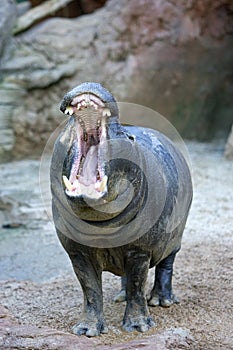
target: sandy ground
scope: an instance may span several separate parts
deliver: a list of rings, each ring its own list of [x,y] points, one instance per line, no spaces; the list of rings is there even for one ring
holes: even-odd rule
[[[233,274],[232,270],[233,242],[233,162],[226,161],[223,157],[223,142],[207,144],[188,142],[188,147],[192,161],[194,189],[194,199],[184,235],[182,248],[176,259],[174,270],[174,290],[181,300],[180,304],[166,309],[159,307],[149,309],[158,327],[145,334],[135,333],[129,334],[122,331],[121,325],[125,304],[113,304],[112,299],[119,289],[120,279],[106,272],[103,280],[105,313],[110,332],[98,338],[102,344],[110,344],[147,336],[157,331],[173,327],[181,327],[189,329],[195,340],[194,345],[190,345],[190,349],[222,349],[226,350],[233,349],[232,329],[233,325]],[[82,295],[80,286],[74,276],[68,259],[59,244],[53,228],[43,212],[37,181],[39,161],[22,161],[1,165],[0,176],[7,178],[8,186],[1,185],[1,193],[8,198],[15,194],[18,201],[19,218],[24,225],[14,229],[2,229],[0,237],[0,267],[1,271],[0,292],[0,300],[23,324],[46,325],[69,332],[73,324],[78,320],[82,310]],[[151,286],[153,281],[153,270],[151,270],[148,280],[148,290]],[[17,220],[17,215],[12,219]]]

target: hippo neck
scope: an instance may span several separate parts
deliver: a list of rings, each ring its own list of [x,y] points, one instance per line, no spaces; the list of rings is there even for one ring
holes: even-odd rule
[[[137,214],[143,208],[145,199],[147,195],[147,182],[144,174],[140,166],[131,161],[129,156],[131,147],[133,148],[133,136],[129,134],[127,130],[116,120],[115,120],[108,123],[107,132],[107,143],[109,160],[106,163],[106,173],[108,177],[108,192],[104,197],[96,201],[86,200],[85,198],[81,199],[70,198],[72,209],[80,219],[90,222],[94,225],[98,226],[117,227],[121,225],[129,223]]]
[[[109,177],[109,191],[105,199],[105,203],[94,206],[88,206],[84,208],[79,207],[72,208],[76,211],[78,208],[78,216],[91,225],[104,228],[116,228],[129,223],[140,213],[144,206],[147,196],[147,183],[145,178],[139,169],[132,183],[130,183],[129,172],[126,176],[126,170],[124,173],[123,167],[120,163],[120,161],[114,161],[114,164],[110,164],[110,167],[118,166],[118,171],[112,171]],[[127,168],[132,168],[133,164],[127,164]]]

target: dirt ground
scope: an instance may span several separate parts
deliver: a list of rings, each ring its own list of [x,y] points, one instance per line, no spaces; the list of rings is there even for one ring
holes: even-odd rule
[[[100,343],[105,344],[117,343],[153,334],[158,330],[163,330],[172,327],[180,327],[189,329],[194,339],[194,344],[190,345],[190,349],[214,350],[219,349],[229,350],[233,348],[233,272],[232,268],[233,246],[233,163],[223,159],[223,143],[219,141],[209,144],[191,142],[187,144],[192,161],[194,189],[194,199],[184,235],[182,248],[177,257],[174,269],[174,291],[181,301],[179,304],[166,309],[159,307],[154,308],[150,307],[150,311],[156,323],[156,327],[144,334],[134,332],[129,334],[122,331],[121,326],[124,311],[125,303],[116,304],[111,300],[120,288],[120,279],[109,273],[104,273],[103,283],[105,312],[106,318],[109,328],[109,334],[99,336]],[[14,239],[13,230],[5,229],[1,232],[0,241],[5,253],[1,254],[0,263],[3,273],[0,283],[0,302],[13,313],[21,323],[42,326],[48,326],[69,332],[82,313],[82,296],[81,289],[73,273],[69,262],[55,237],[55,233],[51,225],[46,222],[45,216],[41,219],[42,208],[37,217],[32,215],[33,224],[27,218],[29,227],[35,238],[35,233],[45,235],[46,239],[42,240],[36,251],[31,241],[27,241],[29,234],[23,234],[21,238],[22,244],[17,243],[14,247],[10,247],[9,235]],[[25,167],[27,163],[15,162],[14,166],[6,165],[1,169],[2,175],[8,174],[8,181],[16,177],[16,170],[21,166]],[[153,273],[151,269],[148,280],[148,289],[153,285]],[[33,259],[21,259],[26,250]],[[34,201],[40,203],[39,193],[36,188]],[[39,162],[34,161],[34,176],[36,176]],[[24,181],[22,176],[16,181],[17,186]],[[22,276],[17,271],[27,271]],[[46,271],[44,280],[43,277],[43,266]],[[46,227],[46,236],[41,230]],[[49,244],[50,250],[46,250]]]

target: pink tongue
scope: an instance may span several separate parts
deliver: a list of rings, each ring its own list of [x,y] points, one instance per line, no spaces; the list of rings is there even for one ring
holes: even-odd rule
[[[87,154],[84,162],[82,171],[81,175],[79,179],[79,182],[85,185],[89,185],[96,182],[96,177],[97,161],[97,157],[98,147],[96,146],[91,146]]]

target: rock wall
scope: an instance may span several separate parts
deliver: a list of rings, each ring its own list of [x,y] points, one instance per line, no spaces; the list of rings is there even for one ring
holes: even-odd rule
[[[156,110],[169,119],[176,126],[183,136],[204,139],[213,135],[219,130],[227,131],[232,121],[232,69],[233,55],[231,22],[233,13],[232,1],[226,0],[182,0],[178,2],[174,0],[109,0],[104,7],[91,14],[72,19],[56,18],[47,20],[22,34],[14,37],[14,50],[5,54],[1,64],[3,82],[15,85],[26,93],[22,99],[18,99],[19,105],[12,113],[15,142],[12,155],[19,157],[40,153],[51,132],[64,119],[59,110],[59,102],[68,89],[83,81],[97,81],[103,84],[121,101],[133,102],[148,106]]]
[[[5,161],[11,159],[12,152],[14,145],[15,140],[14,136],[14,132],[12,122],[12,118],[13,110],[15,107],[14,86],[7,84],[3,84],[0,75],[0,160]],[[0,69],[2,66],[2,60],[4,53],[8,53],[10,46],[11,48],[12,42],[11,33],[14,22],[16,18],[16,5],[14,1],[2,0],[0,8]]]

